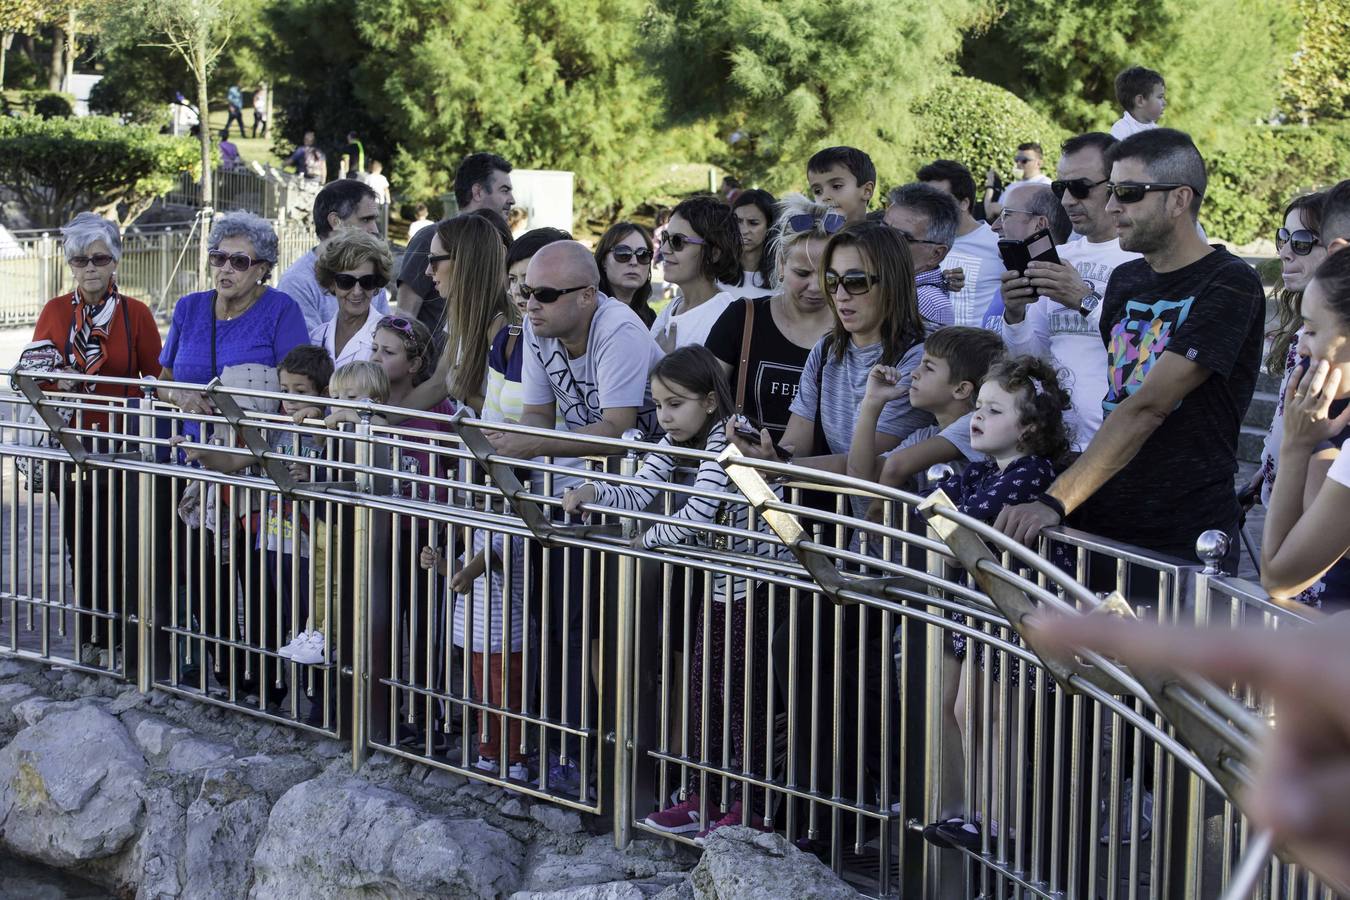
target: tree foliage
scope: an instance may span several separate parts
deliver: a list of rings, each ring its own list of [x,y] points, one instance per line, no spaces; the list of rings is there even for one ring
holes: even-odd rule
[[[846,144],[868,149],[883,180],[893,180],[908,167],[914,120],[910,112],[913,102],[950,69],[950,56],[959,47],[961,28],[983,12],[981,0],[835,0],[672,0],[654,6],[644,27],[647,49],[662,76],[664,107],[673,122],[710,124],[724,141],[715,161],[743,176],[779,191],[804,187],[804,160],[823,146]]]
[[[1297,50],[1285,71],[1283,85],[1283,108],[1294,118],[1306,122],[1322,119],[1338,119],[1350,116],[1350,0],[1297,0],[1302,23]]]
[[[967,40],[961,59],[965,72],[1006,87],[1071,131],[1104,130],[1122,114],[1113,92],[1116,73],[1134,64],[1159,70],[1166,79],[1169,107],[1162,123],[1192,132],[1202,149],[1214,149],[1238,138],[1243,127],[1271,116],[1279,95],[1279,75],[1295,45],[1296,23],[1291,0],[1119,0],[1105,4],[1096,0],[1006,0],[1001,14],[986,31]]]
[[[101,117],[44,119],[34,116],[19,118],[0,118],[0,180],[14,192],[39,227],[57,227],[82,210],[91,210],[129,224],[175,184],[180,173],[198,166],[196,144],[190,139],[161,136],[148,127],[125,126],[116,119]]]

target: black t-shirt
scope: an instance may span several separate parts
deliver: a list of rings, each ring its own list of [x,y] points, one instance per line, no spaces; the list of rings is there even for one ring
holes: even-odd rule
[[[1220,247],[1177,272],[1155,273],[1143,259],[1116,267],[1103,298],[1100,331],[1107,350],[1108,383],[1103,405],[1105,416],[1136,391],[1164,352],[1177,353],[1211,371],[1211,376],[1183,399],[1143,444],[1136,456],[1078,510],[1073,524],[1095,534],[1193,560],[1195,540],[1207,529],[1235,530],[1240,515],[1233,482],[1239,429],[1255,388],[1263,339],[1264,298],[1259,278],[1250,266]]]
[[[745,414],[768,429],[776,441],[783,436],[790,416],[790,404],[796,395],[810,349],[799,347],[783,335],[774,321],[770,306],[771,298],[765,297],[751,300],[739,299],[728,305],[710,331],[705,345],[715,356],[732,367],[732,390],[736,389],[735,379],[739,369],[745,319],[745,302],[755,303],[748,367],[746,371]]]

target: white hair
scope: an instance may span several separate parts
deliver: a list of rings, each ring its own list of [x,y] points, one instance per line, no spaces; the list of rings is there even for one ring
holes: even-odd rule
[[[233,237],[245,237],[252,244],[254,257],[275,265],[278,259],[278,238],[272,225],[268,220],[249,212],[241,211],[228,213],[215,219],[208,238],[209,249],[217,249],[223,240]]]
[[[90,245],[101,240],[107,245],[109,254],[116,260],[120,261],[121,253],[120,233],[117,225],[108,219],[91,212],[81,212],[60,229],[63,241],[64,256],[67,260],[85,253]]]

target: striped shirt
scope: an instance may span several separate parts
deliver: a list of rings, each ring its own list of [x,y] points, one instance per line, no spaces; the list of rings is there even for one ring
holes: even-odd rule
[[[915,280],[919,312],[924,321],[926,334],[930,334],[942,327],[955,324],[954,308],[948,290],[946,279],[941,269],[936,269],[916,275]]]

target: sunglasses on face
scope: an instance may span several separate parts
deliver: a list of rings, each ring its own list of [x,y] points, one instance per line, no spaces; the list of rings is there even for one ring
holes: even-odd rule
[[[334,277],[334,283],[341,290],[350,290],[359,284],[364,291],[371,291],[379,287],[379,277],[373,273],[357,276],[346,273],[336,273]]]
[[[1014,162],[1018,164],[1024,164],[1031,161],[1031,158],[1026,156],[1019,156],[1014,156]]]
[[[74,269],[82,269],[87,267],[91,262],[96,268],[101,268],[111,264],[115,258],[108,254],[96,254],[91,256],[79,256],[71,257],[68,261],[69,265]]]
[[[793,232],[804,232],[814,230],[818,225],[826,234],[834,234],[845,226],[845,218],[842,214],[835,212],[827,212],[822,217],[817,217],[810,214],[797,214],[788,218],[787,222],[789,229]]]
[[[566,294],[587,289],[590,285],[571,287],[565,289],[546,287],[532,287],[527,284],[521,283],[518,289],[522,297],[527,300],[533,299],[542,304],[551,304],[555,302],[562,296]]]
[[[662,237],[660,245],[664,248],[668,248],[676,252],[680,252],[688,245],[704,245],[706,241],[697,237],[675,233],[666,232]]]
[[[1119,203],[1124,204],[1136,203],[1143,199],[1146,194],[1152,192],[1169,192],[1178,188],[1191,186],[1180,183],[1139,183],[1129,182],[1117,183],[1107,182],[1108,193],[1114,196]]]
[[[215,268],[223,268],[228,264],[235,272],[244,272],[266,260],[256,259],[242,253],[231,254],[218,250],[208,252],[208,259],[211,266]]]
[[[1094,181],[1084,178],[1069,180],[1056,180],[1051,182],[1051,189],[1057,199],[1062,199],[1066,191],[1073,197],[1080,200],[1086,199],[1094,187],[1107,183],[1109,179]]]
[[[921,244],[938,245],[940,242],[917,238],[912,235],[903,229],[895,228],[894,230],[907,242],[912,244],[916,243]]]
[[[450,254],[431,255],[429,254],[427,258],[427,264],[429,267],[433,267],[440,263],[452,259]]]
[[[617,245],[611,252],[615,261],[622,263],[626,263],[635,258],[639,264],[646,264],[650,262],[653,255],[651,251],[644,247],[632,248],[625,245]]]
[[[1298,256],[1307,256],[1320,242],[1320,237],[1311,230],[1301,229],[1291,232],[1286,228],[1282,227],[1277,230],[1275,244],[1278,251],[1282,250],[1286,244],[1290,245],[1294,254]]]
[[[827,293],[834,295],[841,284],[848,295],[859,295],[867,293],[878,280],[878,276],[858,270],[849,270],[842,274],[830,269],[825,272],[824,282]]]

